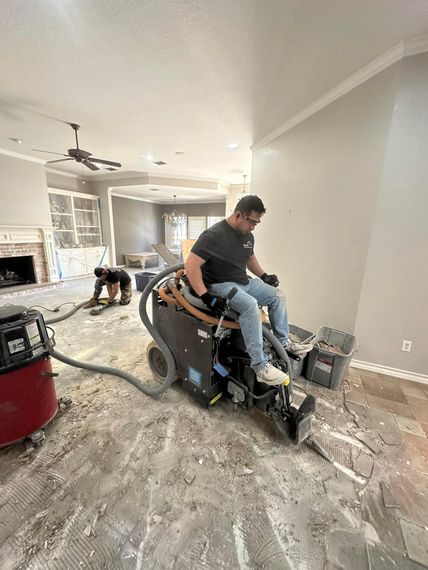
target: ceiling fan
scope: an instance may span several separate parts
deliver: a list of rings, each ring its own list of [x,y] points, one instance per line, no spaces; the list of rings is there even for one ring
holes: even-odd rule
[[[53,152],[40,149],[32,149],[33,151],[59,155],[61,156],[68,157],[61,159],[48,161],[47,164],[73,160],[84,165],[94,171],[101,169],[95,164],[106,165],[106,167],[116,167],[106,169],[113,171],[121,167],[120,163],[92,157],[92,153],[79,148],[79,144],[77,131],[80,129],[80,125],[73,123],[67,123],[75,132],[76,148],[68,149],[68,154]]]

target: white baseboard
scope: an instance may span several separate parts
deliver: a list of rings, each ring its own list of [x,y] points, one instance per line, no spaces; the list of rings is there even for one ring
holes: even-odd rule
[[[421,383],[428,384],[428,375],[410,372],[408,371],[385,366],[367,362],[356,360],[352,360],[350,364],[351,367],[362,369],[374,372],[392,376],[399,378],[417,382]]]

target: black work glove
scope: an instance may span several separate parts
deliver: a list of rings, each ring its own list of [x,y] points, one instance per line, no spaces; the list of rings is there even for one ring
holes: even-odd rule
[[[225,311],[226,307],[226,300],[222,297],[212,295],[207,292],[200,296],[201,299],[204,303],[210,310],[214,311],[215,314],[220,315]]]
[[[261,277],[261,278],[265,283],[270,285],[276,287],[279,285],[279,280],[277,276],[278,275],[264,273]]]

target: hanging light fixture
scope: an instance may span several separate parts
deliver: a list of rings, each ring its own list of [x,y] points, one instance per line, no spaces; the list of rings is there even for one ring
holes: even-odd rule
[[[162,219],[169,225],[175,228],[185,223],[188,217],[183,212],[179,213],[177,212],[176,199],[176,195],[174,195],[174,208],[171,212],[167,212],[162,215]]]
[[[243,194],[247,193],[246,192],[246,179],[247,175],[245,174],[243,174]]]

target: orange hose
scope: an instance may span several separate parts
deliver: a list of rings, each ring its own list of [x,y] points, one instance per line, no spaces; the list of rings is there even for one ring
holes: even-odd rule
[[[176,300],[167,294],[168,289],[166,287],[162,287],[164,288],[159,289],[159,295],[165,302],[176,305],[178,304],[177,300]]]
[[[189,312],[201,320],[209,324],[217,325],[219,323],[219,319],[206,314],[201,311],[197,309],[186,300],[175,286],[171,291],[178,303],[182,306]],[[232,321],[224,320],[222,324],[224,328],[240,329],[239,323]]]

